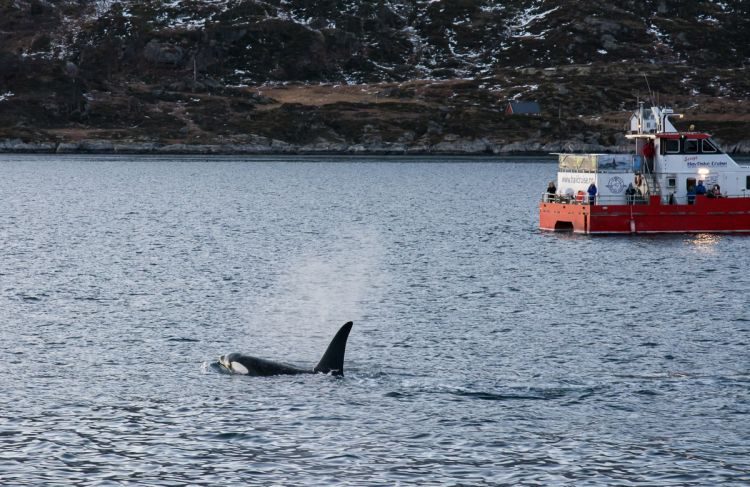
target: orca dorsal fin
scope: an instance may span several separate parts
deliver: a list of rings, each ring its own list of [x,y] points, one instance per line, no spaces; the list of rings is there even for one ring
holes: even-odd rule
[[[321,359],[314,369],[314,372],[319,373],[317,372],[335,375],[343,375],[343,369],[345,350],[348,337],[354,322],[349,321],[342,326],[331,341],[326,351]]]

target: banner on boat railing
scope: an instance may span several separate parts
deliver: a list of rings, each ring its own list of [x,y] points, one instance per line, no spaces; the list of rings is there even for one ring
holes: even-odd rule
[[[633,156],[629,154],[559,154],[559,171],[575,171],[594,172],[601,171],[624,172],[629,172],[633,170]]]

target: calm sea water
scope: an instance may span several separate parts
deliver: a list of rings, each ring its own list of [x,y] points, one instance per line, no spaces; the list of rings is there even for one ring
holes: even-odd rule
[[[750,238],[741,236],[587,237],[538,232],[536,200],[556,171],[553,162],[532,159],[158,158],[19,156],[0,156],[0,408],[0,484],[7,485],[681,485],[750,484],[750,273]],[[320,375],[262,378],[221,375],[206,366],[223,354],[237,351],[308,367],[315,365],[339,325],[353,319],[344,379]]]

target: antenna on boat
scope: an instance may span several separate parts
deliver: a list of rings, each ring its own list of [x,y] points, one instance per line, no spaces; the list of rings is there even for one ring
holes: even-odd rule
[[[652,91],[651,90],[650,85],[648,81],[647,75],[644,73],[642,73],[646,82],[647,88],[648,89],[651,106],[654,106],[654,96]]]

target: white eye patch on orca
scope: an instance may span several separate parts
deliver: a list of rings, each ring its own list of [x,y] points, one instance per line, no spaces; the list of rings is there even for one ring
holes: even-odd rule
[[[234,373],[246,375],[250,373],[248,370],[242,363],[238,362],[231,362],[229,367]]]
[[[231,359],[238,354],[230,354],[225,356],[221,356],[219,360],[220,365],[229,371],[233,373],[246,375],[250,373],[247,368],[241,363]]]

